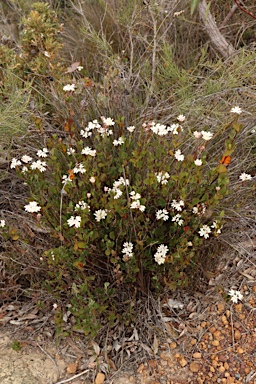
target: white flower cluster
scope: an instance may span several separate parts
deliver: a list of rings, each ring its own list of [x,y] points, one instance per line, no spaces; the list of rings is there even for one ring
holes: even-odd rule
[[[78,173],[84,174],[86,171],[86,169],[85,169],[83,164],[81,163],[80,163],[75,166],[77,167],[74,167],[73,171],[75,174]]]
[[[28,164],[29,163],[33,160],[31,156],[27,155],[23,155],[21,158],[21,161],[15,158],[12,159],[10,166],[11,169],[16,168],[16,166],[18,166],[22,165],[22,163]],[[32,170],[36,170],[37,168],[40,172],[44,172],[46,170],[46,166],[47,166],[45,161],[41,161],[39,158],[38,160],[31,163],[30,167]],[[49,150],[46,148],[41,149],[43,150],[38,150],[37,152],[37,156],[42,158],[46,158],[48,156]],[[28,168],[25,164],[22,168],[22,173],[26,173],[28,170]]]
[[[118,139],[113,141],[113,145],[115,146],[118,146],[124,144],[124,138],[123,137],[119,137]]]
[[[98,210],[94,213],[95,217],[95,219],[97,222],[101,222],[100,221],[105,219],[107,216],[107,210],[101,209],[99,210]]]
[[[150,129],[156,134],[160,136],[163,136],[168,134],[169,130],[167,126],[159,123],[155,123],[154,121],[152,122],[151,123]]]
[[[122,196],[123,193],[121,189],[119,188],[122,186],[129,185],[129,180],[122,177],[121,176],[118,180],[114,181],[112,189],[111,188],[107,188],[108,193],[110,193],[112,191],[115,193],[114,198],[115,199],[117,199]]]
[[[184,222],[184,220],[182,219],[180,214],[176,214],[172,219],[173,222],[176,222],[180,227]]]
[[[33,201],[32,200],[29,204],[24,206],[25,210],[26,211],[32,213],[38,212],[42,209],[41,208],[38,204],[37,202]]]
[[[87,146],[88,147],[83,148],[83,151],[82,149],[81,154],[86,155],[88,155],[94,157],[96,156],[96,150],[94,150]]]
[[[172,124],[171,126],[163,125],[165,124],[156,123],[153,121],[148,124],[149,128],[156,134],[160,136],[164,136],[168,134],[170,131],[173,135],[177,135],[180,134],[178,133],[183,131],[183,129],[180,123],[184,122],[186,118],[185,117],[184,115],[179,115],[176,119],[180,122],[178,123]]]
[[[67,84],[63,87],[63,91],[65,92],[68,92],[75,91],[75,84]]]
[[[178,201],[174,200],[173,200],[171,204],[171,207],[178,211],[182,211],[183,208],[181,207],[184,207],[184,203],[185,204],[183,200]]]
[[[243,295],[240,292],[240,291],[235,290],[231,289],[228,294],[231,296],[231,300],[233,303],[237,303],[239,301],[237,300],[241,300],[243,299]]]
[[[209,234],[211,233],[211,228],[207,225],[203,225],[200,229],[198,233],[199,233],[200,236],[205,238],[205,239],[209,238]]]
[[[236,106],[234,107],[230,110],[231,113],[235,113],[239,115],[244,111],[238,106]]]
[[[69,156],[75,153],[75,149],[71,147],[67,149],[67,155],[69,155]]]
[[[128,126],[126,129],[131,133],[133,133],[135,129],[135,126]]]
[[[6,223],[5,220],[0,220],[0,227],[5,227]]]
[[[131,258],[133,255],[133,251],[132,253],[133,248],[133,244],[130,242],[125,242],[123,245],[122,254],[123,252],[125,257],[126,255],[126,258]]]
[[[247,181],[252,179],[252,176],[251,175],[244,172],[239,176],[239,179],[243,181]]]
[[[133,200],[130,206],[131,209],[138,209],[142,212],[144,212],[146,208],[143,204],[142,206],[139,199],[141,198],[141,196],[140,194],[135,192],[136,191],[131,191],[130,194],[130,198]]]
[[[96,129],[99,134],[103,137],[112,135],[113,133],[112,129],[109,128],[112,126],[114,126],[115,122],[110,118],[105,118],[103,115],[101,118],[102,122],[102,126],[96,119],[91,122],[88,123],[87,127],[83,130],[80,131],[81,136],[85,138],[87,138],[91,136],[93,131]]]
[[[154,256],[156,263],[160,264],[158,265],[164,264],[166,257],[167,254],[169,250],[168,247],[162,244],[158,246],[157,251]]]
[[[184,161],[184,156],[185,155],[181,154],[181,150],[176,150],[175,154],[174,155],[175,158],[179,161]]]
[[[81,216],[71,216],[70,219],[67,220],[67,222],[69,226],[70,227],[74,226],[75,228],[79,228],[81,224]]]
[[[213,133],[206,131],[202,131],[200,132],[196,131],[193,133],[196,139],[199,139],[201,137],[204,139],[202,140],[208,141],[212,139],[213,135]]]
[[[155,173],[155,175],[157,179],[157,181],[163,185],[168,183],[168,178],[169,180],[170,176],[168,172],[158,172],[160,173]]]
[[[75,206],[75,211],[82,210],[86,210],[86,208],[89,212],[90,210],[90,206],[84,201],[79,201]]]
[[[161,220],[161,219],[165,221],[167,221],[169,218],[169,214],[167,210],[165,209],[161,210],[158,210],[156,213],[156,218],[157,220]]]

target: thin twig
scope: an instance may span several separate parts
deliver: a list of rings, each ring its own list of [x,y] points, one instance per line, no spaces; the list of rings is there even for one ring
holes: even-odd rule
[[[70,378],[60,381],[56,382],[55,384],[61,384],[69,382],[85,374],[91,370],[88,369]]]
[[[232,336],[232,345],[234,351],[235,348],[235,346],[234,333],[233,320],[232,316],[233,312],[232,311],[232,307],[231,305],[230,312],[230,320],[231,324]]]
[[[57,374],[57,381],[59,378],[60,374],[59,369],[55,361],[50,355],[48,352],[47,352],[41,347],[37,341],[36,340],[37,345],[40,349],[53,363],[55,367]]]

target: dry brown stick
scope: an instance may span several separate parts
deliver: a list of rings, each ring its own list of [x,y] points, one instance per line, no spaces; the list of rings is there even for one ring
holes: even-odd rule
[[[232,7],[231,9],[224,19],[219,28],[220,29],[224,28],[232,17],[238,7],[239,6],[235,3]]]

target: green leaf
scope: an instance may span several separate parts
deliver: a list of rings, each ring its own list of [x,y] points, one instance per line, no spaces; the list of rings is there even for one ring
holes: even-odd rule
[[[218,173],[221,174],[228,172],[227,171],[227,167],[223,164],[221,164],[216,168]]]
[[[200,0],[191,0],[191,16],[192,16],[195,10],[199,4],[200,2]]]

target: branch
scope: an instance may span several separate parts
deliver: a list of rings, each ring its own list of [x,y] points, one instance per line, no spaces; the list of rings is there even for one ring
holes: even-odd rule
[[[236,51],[232,44],[227,41],[223,35],[222,35],[217,26],[206,2],[206,0],[202,0],[199,4],[199,13],[205,27],[205,29],[213,45],[224,58],[228,58],[229,57],[236,52]]]
[[[232,17],[238,7],[239,6],[235,3],[232,7],[228,14],[227,15],[224,19],[219,28],[220,29],[224,28],[228,23],[229,21]]]
[[[237,5],[241,10],[241,11],[255,19],[256,19],[256,15],[255,15],[252,13],[244,9],[240,3],[239,0],[234,0]]]

